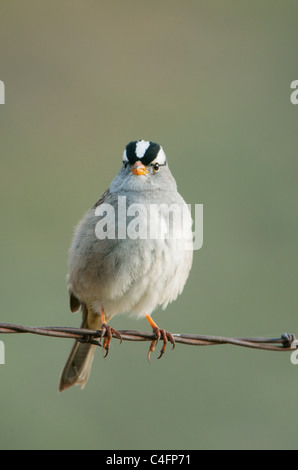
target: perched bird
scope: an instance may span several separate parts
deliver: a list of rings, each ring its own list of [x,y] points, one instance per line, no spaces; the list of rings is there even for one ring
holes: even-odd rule
[[[124,150],[122,167],[110,185],[97,202],[85,215],[76,228],[69,253],[69,271],[67,280],[70,299],[70,308],[73,313],[81,308],[83,318],[81,327],[96,330],[102,330],[103,350],[105,357],[109,350],[112,334],[121,339],[120,334],[108,325],[109,319],[118,314],[127,313],[134,317],[147,319],[157,338],[150,343],[148,360],[159,337],[164,341],[159,358],[164,352],[168,341],[175,345],[174,336],[158,327],[151,316],[155,308],[161,305],[163,309],[182,292],[191,268],[193,255],[191,214],[187,205],[177,190],[177,185],[168,165],[165,153],[160,145],[150,141],[138,140],[129,143]],[[64,368],[60,380],[60,391],[76,384],[83,388],[88,380],[96,345],[76,341]]]

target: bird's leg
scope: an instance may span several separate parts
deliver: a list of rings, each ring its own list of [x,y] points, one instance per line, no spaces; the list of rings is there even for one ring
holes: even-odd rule
[[[162,357],[165,351],[168,341],[170,341],[172,345],[172,349],[174,349],[175,345],[175,341],[173,336],[172,334],[167,332],[163,329],[160,329],[157,325],[153,320],[150,315],[147,315],[146,318],[152,328],[153,332],[156,336],[156,339],[153,340],[152,339],[147,358],[150,363],[150,358],[151,354],[154,350],[157,343],[161,337],[163,341],[163,345],[158,358],[159,359]]]
[[[103,357],[106,358],[108,354],[112,337],[113,337],[114,334],[120,341],[121,344],[122,340],[120,333],[113,328],[109,326],[106,322],[104,310],[102,307],[101,314],[101,333],[100,340],[99,342],[102,347]],[[102,337],[103,339],[103,346],[102,344]]]

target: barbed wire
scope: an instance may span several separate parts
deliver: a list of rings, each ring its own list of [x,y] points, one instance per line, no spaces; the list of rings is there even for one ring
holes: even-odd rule
[[[228,337],[193,334],[172,334],[176,343],[180,343],[186,345],[201,346],[220,345],[227,344],[256,349],[274,351],[292,351],[296,349],[298,345],[294,334],[283,333],[280,337],[273,338],[257,337]],[[94,330],[81,328],[63,327],[31,327],[20,325],[5,323],[0,323],[0,334],[27,333],[51,337],[76,339],[78,341],[91,343],[101,347],[100,341],[95,338],[101,338],[102,333],[101,330]],[[122,341],[152,341],[158,338],[156,334],[132,330],[119,330]],[[120,339],[118,335],[113,334],[111,337]]]

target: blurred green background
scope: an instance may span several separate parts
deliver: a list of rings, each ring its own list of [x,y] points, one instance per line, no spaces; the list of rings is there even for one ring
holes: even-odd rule
[[[153,140],[163,145],[180,191],[189,204],[204,203],[204,247],[195,253],[192,272],[183,293],[165,312],[157,311],[152,317],[168,331],[233,336],[278,336],[285,331],[298,334],[297,293],[298,106],[290,104],[290,83],[298,78],[297,55],[298,29],[298,5],[296,1],[229,1],[43,0],[0,0],[0,78],[6,85],[6,103],[0,107],[1,203],[1,321],[34,326],[80,326],[80,315],[70,314],[66,287],[67,253],[75,224],[108,186],[121,164],[123,148],[133,139]],[[297,404],[298,366],[291,365],[289,353],[264,352],[228,346],[197,348],[178,345],[157,362],[158,348],[148,365],[146,358],[148,343],[113,342],[109,357],[104,361],[99,350],[94,362],[91,377],[84,391],[76,387],[58,394],[58,378],[73,341],[26,335],[9,335],[0,337],[5,342],[6,364],[0,366],[0,448],[5,449],[282,449],[297,448]],[[146,321],[117,317],[111,321],[114,328],[150,330]]]

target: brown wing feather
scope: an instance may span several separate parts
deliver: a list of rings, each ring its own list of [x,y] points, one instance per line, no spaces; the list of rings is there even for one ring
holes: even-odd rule
[[[107,189],[101,196],[98,201],[94,204],[93,208],[95,208],[104,202],[107,197],[110,193],[109,189]]]
[[[79,310],[81,303],[77,297],[70,291],[69,296],[70,294],[70,309],[73,313]]]

